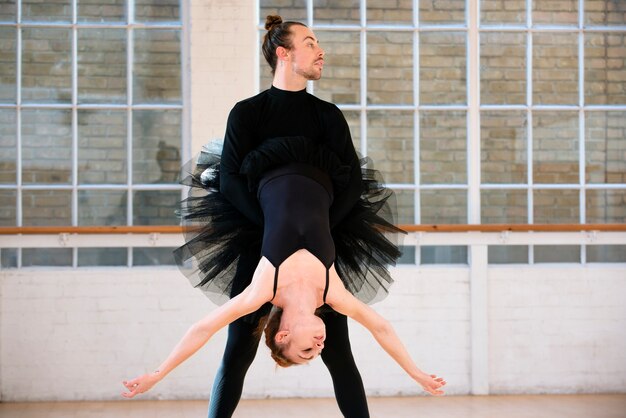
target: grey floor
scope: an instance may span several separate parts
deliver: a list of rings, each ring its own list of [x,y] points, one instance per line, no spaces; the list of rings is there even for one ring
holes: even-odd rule
[[[370,398],[369,403],[372,418],[394,417],[457,418],[626,418],[626,393],[617,395],[532,395],[510,396],[455,396],[433,397],[428,396],[396,398]],[[122,417],[143,418],[197,418],[206,416],[207,401],[133,401],[115,402],[0,403],[0,418],[118,418]],[[234,417],[243,418],[277,418],[342,417],[333,399],[286,399],[242,400]]]

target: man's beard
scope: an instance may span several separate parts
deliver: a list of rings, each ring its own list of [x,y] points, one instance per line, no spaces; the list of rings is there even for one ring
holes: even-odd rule
[[[320,68],[319,72],[313,71],[309,71],[297,68],[295,68],[294,71],[297,74],[303,77],[308,80],[319,80],[321,77],[322,70]]]

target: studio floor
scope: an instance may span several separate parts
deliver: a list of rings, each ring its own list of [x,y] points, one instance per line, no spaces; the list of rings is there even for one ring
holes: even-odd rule
[[[626,418],[626,393],[615,395],[567,395],[469,396],[369,398],[370,411],[372,418],[392,417],[397,418],[411,417],[430,418],[612,418]],[[121,401],[119,402],[53,402],[31,403],[0,403],[0,418],[118,418],[122,417],[145,418],[197,418],[206,417],[207,401]],[[234,416],[240,418],[275,418],[342,417],[333,399],[286,399],[242,400]]]

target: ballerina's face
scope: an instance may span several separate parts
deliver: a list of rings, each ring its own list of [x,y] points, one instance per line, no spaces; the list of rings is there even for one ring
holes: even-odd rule
[[[291,328],[289,342],[289,347],[283,351],[284,355],[295,363],[302,364],[307,363],[321,354],[326,336],[325,325],[321,318],[315,315],[311,315],[299,321]]]

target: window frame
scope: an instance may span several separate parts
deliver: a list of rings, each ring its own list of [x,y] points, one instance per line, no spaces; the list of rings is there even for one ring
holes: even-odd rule
[[[0,110],[15,110],[16,138],[16,182],[12,184],[0,184],[0,191],[14,190],[16,194],[16,227],[23,227],[23,192],[39,190],[71,190],[71,226],[78,226],[78,196],[80,191],[91,190],[125,191],[127,196],[126,203],[127,226],[133,226],[133,191],[180,191],[181,200],[184,196],[184,187],[179,184],[155,184],[133,183],[133,112],[144,110],[176,110],[181,112],[181,147],[180,152],[181,164],[190,159],[191,145],[189,105],[190,101],[189,38],[189,6],[187,1],[179,0],[180,18],[178,22],[136,22],[135,17],[135,0],[125,0],[125,21],[98,23],[78,20],[78,0],[70,0],[71,18],[67,21],[43,21],[23,19],[22,0],[15,0],[16,16],[15,21],[0,21],[0,28],[14,28],[16,34],[15,43],[16,73],[15,82],[16,94],[14,103],[0,101]],[[24,184],[22,176],[23,167],[22,154],[22,111],[31,109],[58,110],[71,110],[71,184]],[[22,58],[23,50],[22,29],[45,28],[67,29],[71,31],[70,53],[71,67],[71,103],[40,103],[34,102],[22,103]],[[126,55],[126,100],[124,104],[101,103],[78,103],[78,33],[79,29],[125,29]],[[117,110],[126,112],[126,182],[118,184],[78,184],[78,110]],[[180,104],[133,104],[134,34],[136,29],[161,30],[180,30],[181,61],[180,76],[181,100]],[[127,247],[127,267],[133,266],[133,247],[122,240],[120,247]],[[78,267],[78,247],[72,247],[72,267]],[[22,268],[22,248],[17,248],[17,268]],[[91,246],[87,241],[86,246]]]
[[[359,0],[360,16],[359,24],[317,24],[314,20],[314,0],[305,0],[307,12],[306,24],[314,31],[351,31],[360,33],[360,102],[356,104],[337,104],[341,110],[360,112],[360,153],[367,156],[367,112],[376,110],[413,111],[414,183],[387,183],[393,190],[409,190],[414,192],[414,224],[421,225],[421,192],[429,190],[464,190],[467,194],[467,224],[481,224],[481,191],[486,190],[525,190],[527,195],[527,224],[534,224],[534,192],[541,190],[576,190],[579,195],[579,224],[586,225],[586,190],[626,190],[626,183],[585,183],[585,117],[588,112],[607,111],[626,111],[626,105],[586,105],[584,99],[585,33],[626,33],[626,25],[600,26],[585,26],[585,0],[578,0],[578,20],[576,25],[533,24],[533,0],[526,0],[524,24],[485,24],[480,21],[480,0],[465,0],[465,18],[463,24],[420,24],[419,0],[413,0],[412,24],[368,24],[366,0]],[[467,184],[420,184],[420,112],[429,110],[466,111],[467,125]],[[413,105],[372,105],[367,103],[367,31],[406,31],[413,33]],[[420,103],[420,34],[425,33],[443,32],[465,33],[466,61],[466,104],[456,105],[424,105]],[[526,112],[526,123],[527,183],[481,183],[481,111],[515,110]],[[481,35],[495,32],[520,33],[526,36],[526,103],[518,105],[482,104],[480,97],[480,52]],[[570,184],[533,183],[533,112],[546,110],[578,112],[578,182]],[[542,105],[533,103],[533,37],[534,33],[577,33],[578,63],[578,103],[574,105]],[[261,0],[256,0],[257,44],[260,45],[265,31],[263,24],[260,20]],[[260,91],[261,64],[260,55],[255,54],[256,92]],[[529,248],[529,264],[534,263],[534,252],[532,244]],[[581,248],[581,263],[586,263],[586,252],[584,244]],[[307,89],[310,93],[315,94],[315,84],[309,81]],[[420,254],[417,250],[415,261],[420,264]]]

